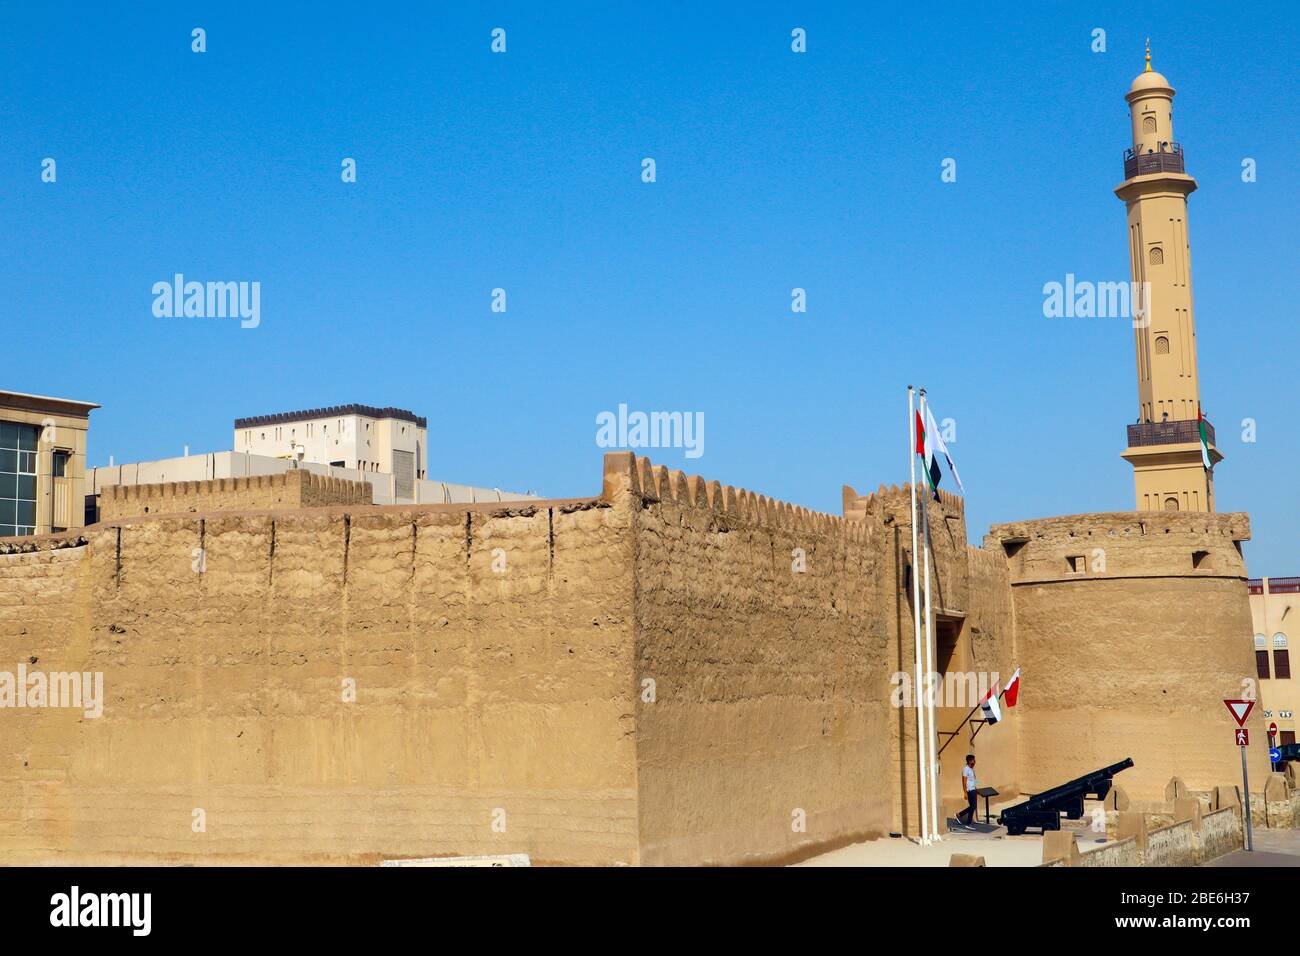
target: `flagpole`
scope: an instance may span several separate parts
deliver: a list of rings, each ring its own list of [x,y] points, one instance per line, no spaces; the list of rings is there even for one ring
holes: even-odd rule
[[[923,504],[922,517],[923,542],[925,549],[924,571],[925,577],[925,657],[926,665],[930,673],[934,674],[936,664],[933,650],[930,557],[930,535],[928,521],[928,499]],[[939,830],[938,769],[935,752],[935,732],[934,697],[933,693],[927,695],[928,753],[928,761],[931,777],[929,782],[931,803],[930,822],[933,829],[932,836],[934,840],[943,840]],[[928,421],[926,413],[927,405],[925,388],[920,388],[920,402],[922,422]],[[927,447],[929,444],[929,436],[927,431]]]
[[[918,539],[916,497],[916,417],[913,386],[908,384],[909,414],[909,445],[908,454],[911,471],[910,497],[911,503],[911,534],[912,538],[911,565],[914,616],[915,680],[912,701],[916,711],[917,729],[917,775],[919,790],[920,825],[919,829],[920,843],[925,846],[930,843],[926,779],[927,775],[923,700],[920,696],[923,692],[923,678],[920,612],[920,584],[917,572]]]

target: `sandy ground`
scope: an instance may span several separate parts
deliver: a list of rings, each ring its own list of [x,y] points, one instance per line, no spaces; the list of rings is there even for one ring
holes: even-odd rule
[[[1255,829],[1253,834],[1254,840],[1254,852],[1240,850],[1210,862],[1206,866],[1217,867],[1300,867],[1300,830],[1277,830]]]
[[[885,838],[852,845],[815,857],[796,865],[803,866],[924,866],[947,867],[952,853],[963,853],[983,856],[987,866],[1038,866],[1042,861],[1042,842],[1040,837],[1029,835],[1008,838],[1003,829],[997,834],[948,833],[940,842],[925,847],[903,838]]]
[[[884,838],[852,845],[811,858],[796,865],[805,866],[874,866],[893,867],[930,866],[947,867],[953,853],[962,853],[983,856],[987,867],[1033,867],[1042,864],[1042,836],[1037,834],[1008,837],[1004,828],[998,827],[994,833],[947,832],[940,842],[925,847],[905,838]],[[1062,820],[1062,829],[1074,831],[1081,853],[1103,845],[1106,841],[1091,831],[1086,818],[1078,821]]]

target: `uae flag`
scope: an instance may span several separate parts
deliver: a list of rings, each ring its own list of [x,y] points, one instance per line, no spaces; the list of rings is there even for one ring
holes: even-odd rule
[[[1198,430],[1201,447],[1203,463],[1204,468],[1208,471],[1212,469],[1212,463],[1209,451],[1208,434],[1207,429],[1209,424],[1198,404]]]
[[[986,721],[990,724],[996,724],[1001,718],[1001,714],[998,702],[998,686],[996,683],[984,697],[980,702],[980,706]]]
[[[935,500],[938,500],[937,488],[941,479],[941,472],[933,453],[933,436],[926,428],[919,411],[916,414],[916,453],[923,458],[923,470],[927,484]]]
[[[944,441],[940,430],[937,426],[929,405],[925,406],[926,418],[926,433],[927,444],[944,457],[959,491],[964,494],[964,488],[950,453]]]
[[[1009,707],[1015,707],[1017,703],[1020,679],[1020,669],[1017,668],[1008,683],[1004,692],[1004,699]]]

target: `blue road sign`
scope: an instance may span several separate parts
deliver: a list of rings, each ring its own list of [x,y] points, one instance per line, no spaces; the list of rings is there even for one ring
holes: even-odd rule
[[[1270,748],[1269,753],[1269,758],[1272,763],[1278,763],[1281,758],[1281,751],[1277,748]]]

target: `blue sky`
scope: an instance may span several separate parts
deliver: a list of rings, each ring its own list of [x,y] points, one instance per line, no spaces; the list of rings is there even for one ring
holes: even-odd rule
[[[1219,508],[1252,514],[1251,573],[1299,574],[1295,415],[1297,28],[1294,7],[1150,2],[1021,10],[1011,5],[735,4],[713,11],[700,4],[322,4],[283,12],[267,4],[7,5],[0,9],[0,293],[9,358],[0,388],[92,400],[91,465],[229,448],[234,417],[349,402],[407,407],[430,418],[430,477],[569,497],[600,489],[596,414],[618,408],[704,412],[705,455],[653,450],[654,461],[836,514],[844,482],[863,490],[906,479],[906,384],[926,384],[939,418],[953,417],[973,541],[991,522],[1133,507],[1131,468],[1118,456],[1137,407],[1132,332],[1122,320],[1044,319],[1042,285],[1071,273],[1095,281],[1128,280],[1124,207],[1113,195],[1130,133],[1124,96],[1150,34],[1155,65],[1176,86],[1175,131],[1199,184],[1189,214],[1203,404],[1227,459],[1215,472]],[[153,316],[151,286],[180,272],[193,279],[261,282],[261,324]],[[790,52],[792,28],[807,29],[808,53]],[[808,312],[790,313],[793,287],[807,289]],[[493,27],[508,31],[505,55],[489,51]],[[207,30],[207,53],[190,52],[192,28]],[[342,158],[357,159],[357,183],[340,181]],[[489,310],[494,287],[507,290],[508,313]],[[57,159],[57,183],[41,182],[42,158]],[[655,158],[658,182],[641,182],[642,158]],[[1257,161],[1258,182],[1240,181],[1244,157]],[[1257,420],[1257,442],[1239,440],[1245,417]],[[941,183],[941,162],[956,159],[957,182]],[[1090,50],[1095,27],[1106,30],[1106,53]]]

